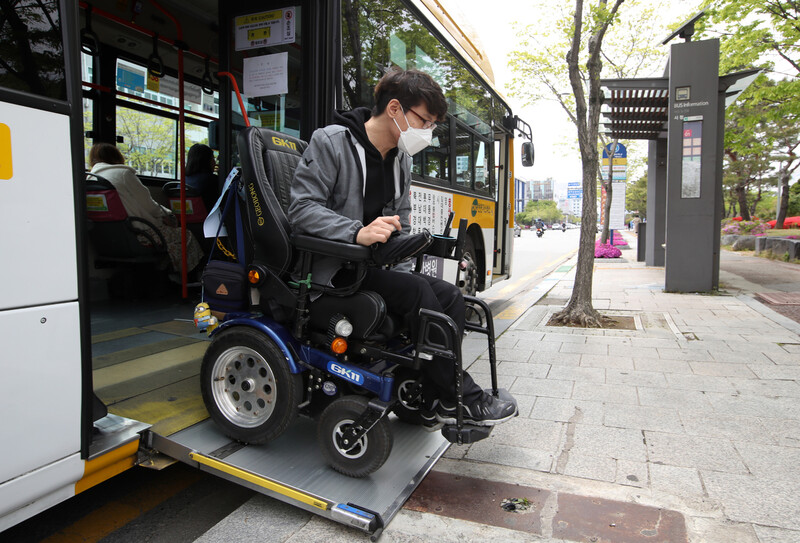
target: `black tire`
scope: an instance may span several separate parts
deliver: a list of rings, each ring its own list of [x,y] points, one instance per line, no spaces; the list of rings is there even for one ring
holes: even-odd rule
[[[302,396],[302,378],[300,374],[292,374],[280,349],[264,333],[241,325],[221,332],[214,338],[203,359],[201,370],[201,390],[204,403],[211,417],[229,437],[247,443],[262,444],[275,439],[281,435],[296,416]]]
[[[385,417],[381,419],[361,438],[356,446],[347,451],[341,440],[341,434],[350,425],[361,418],[368,405],[368,400],[360,396],[344,396],[333,401],[323,412],[319,420],[317,434],[321,450],[327,462],[335,471],[351,477],[360,478],[372,474],[384,464],[391,451],[393,443],[393,436]]]
[[[478,283],[480,275],[479,265],[477,263],[477,252],[472,238],[467,236],[465,242],[462,260],[466,262],[466,269],[462,271],[459,277],[458,286],[463,295],[475,296],[477,292]]]
[[[422,398],[421,394],[413,401],[408,400],[409,389],[417,380],[419,376],[409,370],[401,370],[396,373],[394,383],[394,396],[398,400],[392,408],[392,412],[402,421],[409,424],[420,425],[423,421],[420,409],[422,406]]]

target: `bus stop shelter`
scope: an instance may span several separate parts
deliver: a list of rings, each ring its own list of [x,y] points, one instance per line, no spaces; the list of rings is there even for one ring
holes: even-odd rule
[[[760,70],[748,70],[719,77],[719,40],[691,41],[695,22],[703,15],[702,11],[665,40],[664,45],[676,37],[683,37],[685,42],[671,44],[668,64],[663,78],[600,80],[605,91],[604,132],[613,140],[645,140],[649,142],[648,156],[647,219],[644,240],[646,266],[665,266],[665,290],[672,292],[709,292],[719,287],[720,224],[723,210],[722,171],[725,108],[736,100],[758,74]]]

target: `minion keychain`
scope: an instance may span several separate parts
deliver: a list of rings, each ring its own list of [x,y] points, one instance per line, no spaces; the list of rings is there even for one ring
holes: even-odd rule
[[[205,302],[201,302],[194,308],[194,322],[199,331],[205,331],[210,332],[216,328],[218,324],[218,319],[212,315],[209,305]]]

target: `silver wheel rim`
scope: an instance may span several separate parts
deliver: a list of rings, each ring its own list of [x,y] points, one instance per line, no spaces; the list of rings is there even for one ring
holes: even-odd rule
[[[418,411],[419,409],[418,405],[415,406],[408,402],[406,398],[408,393],[409,388],[416,382],[413,380],[404,380],[398,387],[398,399],[401,404],[406,410],[413,411]],[[420,403],[418,399],[417,404]]]
[[[249,347],[237,346],[224,351],[215,361],[211,374],[212,384],[211,389],[215,404],[226,419],[240,428],[252,428],[260,426],[272,416],[275,408],[277,396],[275,376],[270,366],[261,354]]]
[[[354,424],[354,421],[350,419],[343,419],[334,426],[332,433],[332,440],[334,447],[339,454],[349,459],[357,459],[361,457],[366,453],[368,445],[368,438],[365,433],[356,443],[353,447],[348,449],[349,445],[343,444],[343,434],[348,428]]]

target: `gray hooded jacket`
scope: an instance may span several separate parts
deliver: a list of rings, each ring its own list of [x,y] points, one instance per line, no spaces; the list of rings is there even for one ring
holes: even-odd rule
[[[366,173],[365,149],[344,125],[331,125],[314,132],[308,146],[296,169],[291,191],[288,218],[293,232],[354,244],[358,231],[362,228]],[[402,228],[400,235],[410,235],[410,175],[411,157],[399,150],[394,167],[394,197],[383,209],[383,216],[399,215]],[[342,266],[342,261],[332,258],[317,258],[312,269],[312,279],[314,283],[330,286],[333,277]]]

